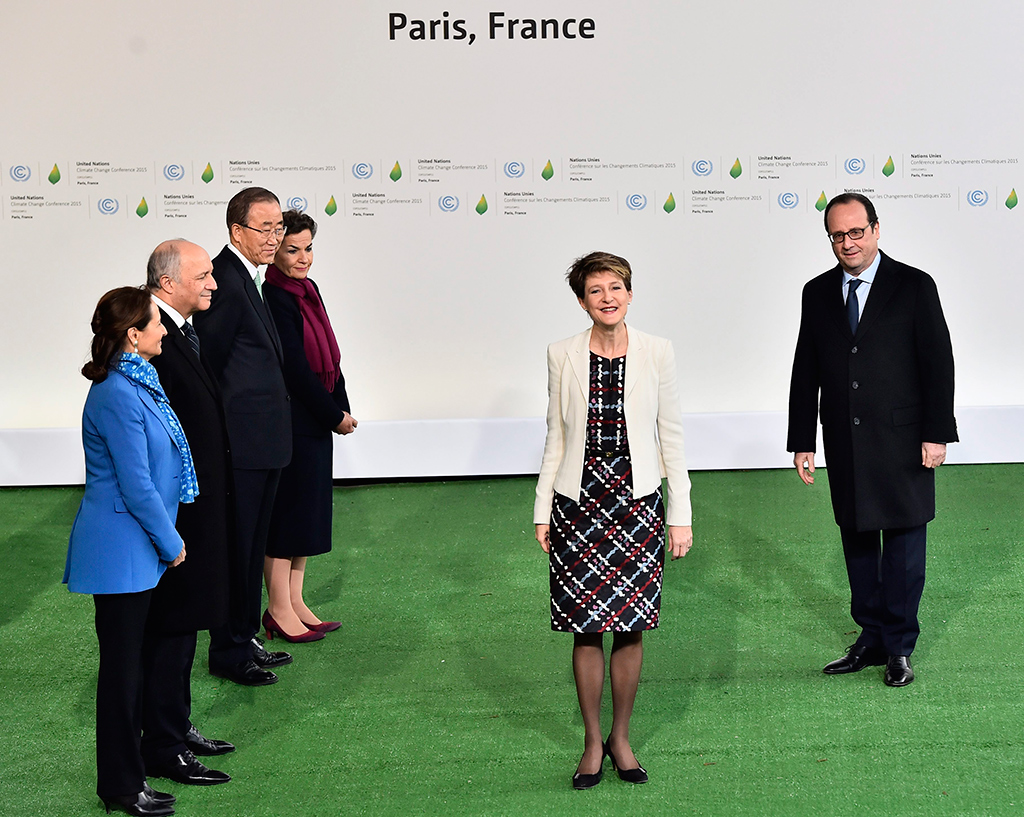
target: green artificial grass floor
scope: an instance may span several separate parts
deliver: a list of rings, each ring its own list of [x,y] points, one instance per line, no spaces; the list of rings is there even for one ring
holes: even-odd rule
[[[693,473],[695,550],[667,566],[661,628],[645,637],[645,663],[632,730],[633,747],[652,778],[646,786],[619,782],[606,760],[605,780],[593,791],[574,792],[568,783],[582,750],[582,732],[569,665],[571,637],[549,631],[546,560],[531,536],[532,478],[343,487],[336,490],[334,551],[309,561],[306,598],[322,617],[343,619],[344,627],[319,643],[286,646],[296,659],[272,688],[241,688],[207,674],[203,633],[193,677],[193,720],[207,736],[232,740],[239,750],[209,763],[234,777],[228,785],[196,788],[152,780],[177,795],[179,815],[664,815],[1011,815],[1024,813],[1024,709],[1021,674],[1024,465],[944,466],[938,473],[939,516],[929,529],[928,577],[921,613],[923,635],[913,659],[918,681],[903,690],[886,688],[879,668],[831,678],[819,671],[855,640],[837,528],[831,520],[826,478],[806,489],[791,471]],[[0,645],[0,689],[6,705],[0,740],[0,815],[101,815],[94,779],[94,690],[97,655],[90,600],[60,586],[67,536],[81,493],[75,488],[0,489]]]

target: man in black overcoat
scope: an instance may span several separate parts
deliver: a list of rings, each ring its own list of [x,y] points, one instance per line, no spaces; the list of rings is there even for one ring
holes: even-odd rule
[[[267,265],[272,262],[284,234],[282,214],[278,198],[265,188],[245,188],[229,200],[226,216],[230,242],[212,262],[217,285],[208,310],[196,314],[195,325],[205,355],[221,389],[232,457],[235,516],[236,572],[228,624],[211,630],[209,672],[245,686],[273,684],[279,679],[272,669],[293,661],[287,652],[268,652],[256,634],[260,627],[266,539],[281,471],[290,461],[292,444],[290,400],[282,372],[282,348],[274,322],[259,289]]]
[[[804,484],[813,484],[816,422],[820,415],[835,520],[840,528],[851,590],[851,614],[862,631],[846,655],[824,666],[827,674],[855,672],[874,665],[885,665],[884,683],[903,687],[915,678],[909,659],[919,635],[918,610],[925,579],[926,524],[935,516],[934,470],[946,459],[946,444],[958,440],[953,408],[954,367],[951,343],[934,281],[928,274],[889,258],[878,250],[879,224],[873,204],[863,195],[847,193],[833,198],[824,211],[825,226],[839,265],[808,282],[803,290],[801,320],[791,380],[787,450],[794,452],[794,464]]]
[[[187,545],[188,557],[176,570],[165,573],[154,592],[147,621],[147,637],[144,649],[145,677],[142,750],[148,776],[166,777],[182,783],[206,785],[229,781],[227,774],[207,768],[195,755],[219,755],[234,749],[230,742],[206,739],[191,723],[191,674],[199,631],[222,625],[227,619],[230,579],[230,509],[231,461],[219,390],[202,355],[189,321],[195,313],[207,309],[216,286],[210,257],[201,247],[179,239],[162,243],[152,252],[147,269],[147,285],[166,331],[160,354],[152,359],[163,388],[190,444],[200,494],[193,503],[179,505],[176,527]]]

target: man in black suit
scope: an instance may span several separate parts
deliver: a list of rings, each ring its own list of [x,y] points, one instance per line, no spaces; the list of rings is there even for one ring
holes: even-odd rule
[[[851,614],[862,631],[846,655],[824,666],[827,674],[852,673],[873,665],[885,665],[884,682],[891,686],[905,686],[915,679],[909,659],[920,632],[917,615],[925,577],[926,524],[935,516],[934,470],[946,459],[946,444],[958,440],[953,408],[954,366],[950,338],[933,278],[922,271],[893,260],[878,250],[879,224],[873,204],[863,195],[846,193],[833,198],[824,211],[825,226],[839,265],[808,282],[803,291],[801,322],[793,367],[789,406],[788,450],[795,453],[794,464],[804,484],[813,484],[816,423],[819,411],[835,520],[840,527],[851,590]]]
[[[192,724],[191,664],[195,658],[197,632],[221,625],[227,620],[229,577],[229,537],[231,457],[219,390],[199,350],[189,318],[210,306],[210,294],[217,288],[209,256],[203,248],[178,239],[160,244],[149,258],[145,280],[167,332],[161,353],[152,359],[165,393],[188,439],[199,485],[197,501],[179,507],[176,528],[188,545],[191,562],[187,570],[169,571],[155,588],[146,623],[146,641],[143,651],[145,681],[142,750],[147,775],[200,785],[225,783],[232,778],[222,772],[207,768],[195,755],[221,755],[236,748],[226,741],[206,739]]]
[[[243,189],[230,200],[226,213],[230,242],[212,262],[217,285],[209,309],[196,315],[195,328],[222,392],[233,463],[237,563],[229,621],[225,627],[211,630],[209,664],[211,673],[243,685],[257,686],[275,683],[279,679],[271,669],[292,662],[288,652],[268,652],[256,635],[260,626],[264,561],[267,533],[281,469],[291,460],[291,427],[289,399],[282,374],[282,348],[273,320],[259,290],[266,267],[273,259],[283,235],[282,213],[276,195],[257,187]]]

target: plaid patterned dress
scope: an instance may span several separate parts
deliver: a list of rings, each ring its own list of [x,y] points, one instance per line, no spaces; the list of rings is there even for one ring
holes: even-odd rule
[[[664,555],[664,514],[661,490],[637,500],[632,497],[631,467],[623,406],[626,357],[609,360],[591,352],[586,449],[580,503],[555,492],[550,533],[550,581],[552,630],[579,633],[644,631],[658,627]]]

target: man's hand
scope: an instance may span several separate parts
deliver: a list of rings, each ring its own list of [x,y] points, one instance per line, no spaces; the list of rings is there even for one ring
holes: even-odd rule
[[[922,442],[921,450],[922,452],[922,465],[927,468],[937,468],[945,461],[946,455],[946,444],[940,443]]]
[[[815,482],[813,475],[815,470],[814,461],[814,452],[799,452],[794,455],[794,464],[802,481],[807,485],[811,485]]]

